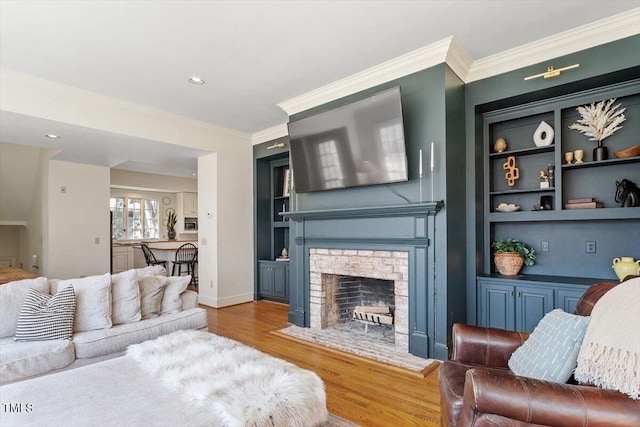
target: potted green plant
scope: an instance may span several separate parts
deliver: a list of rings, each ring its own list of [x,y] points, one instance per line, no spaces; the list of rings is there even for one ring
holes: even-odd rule
[[[515,239],[506,239],[504,240],[497,240],[492,243],[492,248],[494,251],[494,262],[499,273],[503,275],[512,276],[517,275],[520,271],[524,264],[530,266],[535,264],[535,250],[527,244]]]
[[[176,236],[175,225],[177,221],[176,213],[172,211],[168,213],[167,220],[167,231],[168,231],[167,235],[170,240],[174,240]]]

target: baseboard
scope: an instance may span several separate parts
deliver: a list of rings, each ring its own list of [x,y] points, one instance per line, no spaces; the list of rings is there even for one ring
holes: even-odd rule
[[[198,296],[198,303],[204,305],[216,308],[220,308],[244,303],[253,301],[253,292],[221,298],[215,298],[208,296],[200,294]]]

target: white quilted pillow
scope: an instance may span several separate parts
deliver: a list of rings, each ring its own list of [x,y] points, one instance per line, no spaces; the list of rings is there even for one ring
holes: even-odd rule
[[[112,307],[111,320],[114,325],[136,322],[141,320],[140,292],[137,280],[137,275],[136,270],[133,269],[116,274],[111,275],[111,289]]]
[[[111,275],[107,273],[103,275],[93,276],[83,278],[64,280],[59,280],[57,284],[57,292],[69,286],[73,286],[76,297],[76,313],[74,323],[74,331],[77,332],[103,329],[107,329],[112,326],[111,315]]]

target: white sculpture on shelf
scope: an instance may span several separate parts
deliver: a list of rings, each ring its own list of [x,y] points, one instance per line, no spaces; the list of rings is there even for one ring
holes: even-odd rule
[[[548,146],[552,144],[554,139],[554,128],[544,121],[541,121],[540,125],[539,125],[534,133],[533,138],[535,145],[538,147]]]

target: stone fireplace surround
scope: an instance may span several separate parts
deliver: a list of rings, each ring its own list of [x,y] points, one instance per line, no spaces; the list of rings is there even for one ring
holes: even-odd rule
[[[390,280],[394,282],[395,316],[394,336],[396,349],[403,352],[409,352],[408,323],[408,252],[402,251],[365,250],[309,248],[309,302],[310,328],[321,329],[331,326],[325,307],[327,303],[327,287],[331,285],[331,280],[323,280],[324,275],[342,275]]]
[[[400,205],[301,211],[290,211],[282,214],[290,223],[291,242],[289,250],[290,256],[290,304],[289,321],[298,326],[311,327],[311,252],[341,250],[349,254],[378,251],[401,252],[406,253],[407,275],[402,286],[406,286],[407,291],[400,291],[401,296],[406,297],[408,308],[406,318],[397,320],[400,326],[398,330],[405,333],[395,341],[406,347],[408,341],[408,353],[425,358],[434,358],[436,330],[446,343],[446,324],[436,324],[437,315],[435,304],[434,260],[435,256],[435,215],[445,206],[442,201]],[[359,273],[339,273],[366,276]]]

